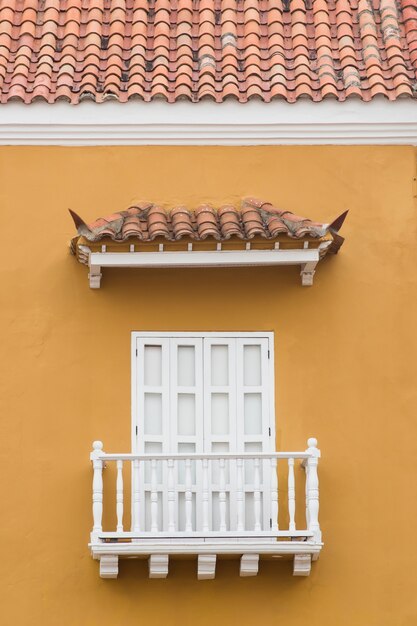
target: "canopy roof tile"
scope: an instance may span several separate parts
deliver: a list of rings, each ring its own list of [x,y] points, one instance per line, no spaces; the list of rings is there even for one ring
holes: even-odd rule
[[[160,0],[4,0],[0,5],[0,102],[44,100],[51,103],[62,99],[75,104],[86,98],[100,103],[111,98],[123,102],[136,98],[147,101],[159,98],[170,102],[185,99],[196,102],[207,98],[219,102],[231,97],[243,103],[255,97],[267,102],[279,97],[291,103],[304,96],[316,102],[328,97],[342,101],[353,96],[368,101],[379,95],[394,100],[401,97],[416,97],[417,86],[417,0]]]
[[[330,233],[333,237],[332,246],[334,253],[343,242],[343,238],[337,234],[346,216],[347,211],[331,223],[325,224],[277,208],[265,201],[253,198],[244,198],[240,210],[232,205],[225,205],[217,209],[205,204],[193,210],[180,206],[167,210],[158,205],[146,202],[141,203],[106,217],[101,217],[87,225],[75,212],[70,211],[79,235],[89,242],[97,242],[107,239],[119,242],[135,239],[144,242],[151,242],[159,237],[169,241],[178,241],[185,237],[195,241],[203,241],[209,238],[219,241],[226,241],[234,237],[247,242],[256,237],[272,240],[284,236],[293,239],[311,238],[315,239],[324,238]]]

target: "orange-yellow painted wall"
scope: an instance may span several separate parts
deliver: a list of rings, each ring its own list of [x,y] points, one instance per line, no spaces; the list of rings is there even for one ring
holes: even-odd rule
[[[412,626],[417,623],[415,526],[416,522],[417,394],[416,376],[417,262],[416,152],[412,147],[122,147],[104,148],[2,147],[0,151],[1,261],[0,305],[1,525],[0,610],[3,624],[43,626],[224,625],[284,624],[288,626]],[[292,578],[290,563],[266,562],[257,578],[240,579],[237,561],[221,562],[215,581],[197,582],[195,562],[172,562],[168,580],[148,580],[145,562],[122,562],[118,581],[101,580],[87,547],[91,523],[89,450],[93,439],[103,439],[107,451],[128,451],[130,444],[130,331],[137,330],[274,330],[276,334],[276,392],[277,436],[279,449],[302,449],[308,436],[317,435],[323,455],[321,466],[321,521],[326,545],[309,578]],[[295,212],[327,222],[349,207],[350,215],[342,231],[347,240],[339,255],[319,265],[313,288],[301,288],[297,268],[214,270],[106,271],[101,291],[89,290],[86,269],[69,256],[67,244],[74,231],[66,208],[77,210],[87,221],[147,198],[167,205],[233,202],[245,195],[259,196]]]

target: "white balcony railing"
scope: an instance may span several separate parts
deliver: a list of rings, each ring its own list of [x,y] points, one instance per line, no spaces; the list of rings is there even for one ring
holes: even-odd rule
[[[150,556],[150,576],[162,577],[167,574],[169,555],[184,554],[197,555],[199,578],[213,578],[217,554],[241,555],[241,575],[256,574],[259,555],[274,556],[294,555],[294,573],[300,575],[309,574],[311,561],[317,558],[322,546],[319,522],[319,495],[317,466],[320,455],[316,439],[310,438],[305,452],[190,454],[105,454],[101,441],[94,441],[91,456],[93,467],[93,526],[90,546],[94,557],[100,560],[100,572],[103,577],[117,577],[119,556]],[[113,461],[115,465],[114,487],[105,485],[106,501],[103,501],[103,471]],[[115,521],[113,529],[103,530],[103,503],[107,527]],[[296,478],[299,463],[305,471],[305,477]]]

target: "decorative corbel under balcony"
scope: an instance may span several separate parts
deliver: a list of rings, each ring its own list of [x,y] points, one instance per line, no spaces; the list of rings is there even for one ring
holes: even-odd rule
[[[167,211],[159,206],[149,203],[141,203],[105,218],[100,218],[88,225],[74,212],[70,211],[79,234],[71,242],[71,250],[81,264],[89,265],[89,283],[91,288],[101,288],[102,267],[132,268],[236,267],[249,266],[299,265],[302,286],[311,286],[318,262],[327,254],[336,254],[345,239],[338,234],[347,214],[347,210],[330,224],[315,222],[287,211],[280,210],[265,202],[251,198],[243,200],[241,210],[228,205],[216,210],[206,204],[192,211],[180,206]]]

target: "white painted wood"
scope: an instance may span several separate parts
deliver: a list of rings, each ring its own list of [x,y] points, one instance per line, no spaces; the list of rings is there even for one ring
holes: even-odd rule
[[[295,554],[293,564],[293,576],[308,576],[311,571],[311,561],[312,559],[311,554]]]
[[[117,524],[117,532],[123,532],[123,516],[124,502],[123,479],[123,461],[118,459],[117,464],[117,470],[116,493],[116,502]]]
[[[222,459],[236,460],[240,458],[246,460],[258,458],[261,460],[269,460],[272,458],[279,460],[294,458],[306,461],[310,455],[306,452],[300,452],[292,451],[290,452],[262,453],[263,452],[237,453],[194,453],[162,454],[156,453],[152,454],[112,453],[105,453],[100,456],[101,459],[107,461],[116,461],[119,459],[126,461],[140,460],[138,461],[148,461],[154,458],[158,458],[158,460],[167,460],[171,459],[178,461],[189,459],[193,461],[206,459],[211,460],[218,460]]]
[[[317,447],[317,439],[313,438],[309,438],[307,451],[310,455],[306,462],[307,467],[306,484],[306,502],[308,514],[307,517],[308,529],[314,533],[314,537],[316,542],[320,543],[322,539],[318,516],[319,512],[319,484],[317,468],[318,464],[318,460],[320,456],[320,452]]]
[[[140,485],[141,487],[140,472],[140,462],[138,459],[134,459],[133,464],[133,497],[132,520],[132,528],[133,532],[140,532],[140,520],[141,508],[140,504],[141,498],[141,492]],[[142,498],[142,502],[145,500]]]
[[[303,286],[312,285],[315,268],[319,260],[319,249],[306,249],[301,246],[297,249],[243,250],[232,250],[194,251],[146,252],[142,251],[132,252],[91,252],[88,248],[88,264],[90,268],[89,279],[91,288],[100,288],[103,267],[128,268],[154,268],[163,267],[170,268],[193,267],[233,267],[258,266],[301,265],[301,277]]]
[[[260,475],[260,461],[256,458],[254,461],[254,522],[255,520],[254,529],[255,532],[259,532],[261,529],[261,498]]]
[[[144,556],[152,554],[187,555],[209,554],[226,555],[240,555],[250,553],[254,553],[262,555],[280,555],[285,556],[297,554],[309,554],[313,556],[319,554],[323,546],[312,541],[296,540],[287,540],[273,541],[269,538],[259,537],[230,538],[222,541],[215,537],[211,538],[197,538],[191,542],[187,536],[174,541],[170,538],[137,539],[133,542],[109,543],[102,542],[89,544],[93,558],[99,559],[103,554],[116,554],[120,557],[137,556]]]
[[[301,269],[300,273],[302,286],[312,286],[316,268],[318,262],[310,262],[301,264]]]
[[[295,519],[295,488],[294,465],[294,458],[288,458],[288,500],[289,522],[289,527],[290,531],[296,530]]]
[[[162,101],[147,103],[135,101],[125,103],[111,102],[101,103],[83,102],[76,106],[63,102],[52,105],[38,101],[28,106],[19,102],[11,102],[3,105],[0,126],[0,145],[309,145],[397,145],[417,145],[417,114],[415,100],[407,99],[390,102],[380,97],[368,102],[352,99],[342,102],[327,100],[317,103],[302,99],[294,103],[279,101],[268,103],[253,101],[244,104],[228,101],[219,104],[211,102],[178,102],[173,105]]]
[[[198,554],[198,570],[197,575],[199,580],[215,579],[216,558],[216,554]]]
[[[237,531],[240,532],[244,531],[245,508],[244,495],[244,481],[243,464],[243,460],[244,459],[240,458],[236,460],[237,466],[237,489],[236,493],[237,509]]]
[[[271,395],[271,388],[274,384],[273,362],[271,358],[273,351],[273,338],[264,338],[253,336],[237,339],[236,353],[237,373],[237,446],[244,454],[254,452],[254,458],[260,458],[258,453],[274,451],[275,433],[275,419],[273,399]],[[257,502],[261,507],[261,523],[263,527],[269,528],[270,520],[270,464],[264,459],[260,466],[261,493],[257,495]],[[254,466],[253,462],[245,460],[244,464],[245,496],[245,526],[249,529],[255,525],[254,515],[255,504],[254,485]]]
[[[166,578],[168,574],[169,564],[169,554],[151,554],[148,561],[149,567],[149,578]]]
[[[221,458],[219,462],[219,489],[219,498],[220,520],[220,532],[224,532],[227,530],[226,517],[226,489],[225,466],[225,459]]]
[[[158,532],[158,502],[157,479],[157,460],[152,458],[151,463],[151,532]]]
[[[208,459],[202,459],[203,475],[203,497],[202,501],[203,513],[203,532],[207,533],[210,527],[209,520],[209,463]]]
[[[256,576],[258,574],[259,566],[259,554],[243,554],[240,560],[240,577]]]
[[[93,525],[91,536],[92,541],[96,539],[102,530],[103,497],[103,481],[102,477],[103,463],[101,456],[103,452],[103,443],[100,441],[93,441],[93,450],[90,455],[93,467],[92,499]]]
[[[273,458],[270,463],[271,469],[271,479],[270,483],[271,487],[271,493],[270,497],[271,501],[271,522],[270,526],[272,531],[278,531],[279,527],[278,519],[279,511],[278,488],[277,459]]]
[[[101,286],[101,277],[102,279],[101,267],[97,265],[90,265],[90,270],[88,274],[89,284],[90,288],[95,289],[99,289]]]
[[[211,334],[203,338],[204,346],[204,452],[211,454],[216,453],[220,455],[217,459],[210,457],[209,509],[210,525],[211,530],[218,530],[226,524],[226,519],[234,527],[234,504],[230,499],[230,486],[234,480],[235,467],[233,462],[228,464],[227,473],[225,465],[220,469],[220,463],[224,453],[236,452],[237,448],[236,433],[236,380],[235,349],[236,341],[235,337],[218,336]]]
[[[193,529],[192,522],[192,482],[191,467],[191,463],[190,459],[186,459],[185,464],[185,531],[190,533]]]
[[[139,540],[143,540],[160,539],[169,541],[179,539],[211,539],[219,540],[240,539],[244,540],[251,539],[258,539],[295,538],[312,538],[314,534],[307,529],[292,531],[287,530],[271,531],[266,531],[262,530],[256,534],[253,530],[240,532],[233,530],[228,530],[226,533],[218,531],[210,531],[206,533],[200,530],[191,532],[179,531],[172,533],[168,531],[158,531],[156,534],[149,531],[143,531],[136,533],[129,531],[120,532],[114,531],[104,531],[99,534],[99,540],[114,541],[123,541],[128,539]]]
[[[173,459],[169,459],[167,462],[168,468],[168,531],[171,533],[175,532],[176,508],[175,485],[175,464]]]
[[[109,578],[114,579],[118,577],[118,563],[119,557],[116,555],[109,555],[105,554],[100,557],[100,578]]]
[[[225,532],[245,531],[245,493],[251,494],[252,518],[258,518],[248,530],[270,530],[270,509],[271,505],[270,468],[274,436],[274,411],[269,381],[273,381],[273,359],[268,358],[269,351],[273,352],[273,333],[133,333],[132,366],[133,385],[132,402],[134,413],[132,418],[134,454],[106,456],[107,460],[137,460],[132,473],[139,475],[139,494],[133,493],[132,504],[139,512],[139,522],[133,530],[143,533],[166,532],[177,534],[182,531]],[[244,395],[261,398],[255,421],[246,435],[244,425]],[[227,425],[214,422],[212,402],[213,395],[227,398]],[[254,469],[245,485],[245,463],[252,462],[258,458],[257,494],[255,503]],[[183,397],[195,399],[192,416],[187,407],[186,422],[179,403]],[[212,359],[212,350],[228,351],[224,364]],[[242,478],[238,503],[237,459],[241,462]],[[146,394],[159,401],[147,409]],[[147,414],[150,410],[153,421],[146,427]],[[214,512],[217,517],[216,526],[212,526]],[[282,453],[277,458],[288,458],[288,453]],[[203,384],[203,353],[205,375]],[[156,427],[154,415],[159,414]],[[239,396],[239,411],[236,401]],[[156,458],[159,468],[156,472]]]

